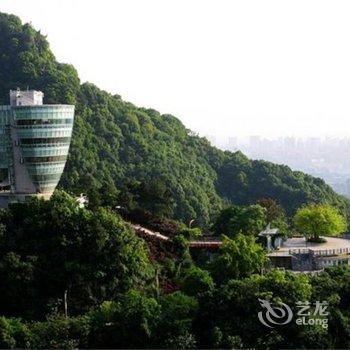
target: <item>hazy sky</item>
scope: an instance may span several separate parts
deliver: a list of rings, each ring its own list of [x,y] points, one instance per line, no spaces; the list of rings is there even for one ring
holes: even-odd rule
[[[178,0],[0,0],[0,11],[16,14],[26,22],[30,22],[47,37],[58,60],[73,64],[78,70],[82,81],[89,81],[110,92],[120,94],[123,98],[141,106],[156,108],[163,113],[170,113],[180,118],[187,127],[202,134],[223,135],[228,136],[258,134],[267,136],[290,135],[325,135],[350,136],[350,1],[282,1]]]

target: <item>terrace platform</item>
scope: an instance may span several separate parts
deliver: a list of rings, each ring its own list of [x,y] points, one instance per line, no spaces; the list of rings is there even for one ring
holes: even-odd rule
[[[333,237],[327,237],[325,243],[316,243],[306,242],[305,238],[294,237],[286,240],[279,250],[269,253],[268,255],[273,265],[277,267],[282,267],[287,269],[304,271],[307,270],[318,270],[330,266],[342,264],[350,264],[350,240],[348,239]]]
[[[318,243],[306,242],[305,238],[294,237],[284,241],[281,247],[278,251],[273,252],[269,254],[270,256],[277,255],[283,255],[299,253],[304,253],[307,251],[312,251],[316,255],[331,255],[344,253],[348,251],[350,253],[350,240],[342,238],[332,237],[327,237],[326,239],[327,241],[323,243]]]

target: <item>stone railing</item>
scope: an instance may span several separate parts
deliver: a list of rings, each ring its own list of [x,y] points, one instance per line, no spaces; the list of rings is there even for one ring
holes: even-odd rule
[[[296,248],[292,249],[289,249],[289,254],[294,255],[306,254],[310,254],[314,256],[332,256],[344,254],[350,254],[350,248],[340,248],[330,249],[318,250],[314,250],[306,248]]]
[[[331,256],[345,254],[350,254],[350,248],[335,248],[335,249],[317,250],[313,251],[313,255],[316,256]]]
[[[294,249],[289,249],[289,254],[293,255],[308,254],[312,254],[312,251],[310,249],[304,248],[292,248]]]

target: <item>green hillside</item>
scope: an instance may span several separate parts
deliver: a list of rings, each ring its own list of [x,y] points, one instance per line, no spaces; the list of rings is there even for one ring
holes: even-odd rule
[[[291,214],[305,202],[326,202],[340,208],[348,217],[349,201],[337,194],[322,180],[297,172],[292,172],[290,168],[262,161],[252,161],[240,153],[223,152],[210,145],[208,141],[195,135],[176,118],[170,115],[163,115],[152,109],[139,108],[88,83],[81,85],[76,70],[70,65],[58,63],[50,49],[46,38],[27,24],[22,25],[20,19],[12,15],[0,14],[0,104],[7,104],[9,90],[18,87],[44,90],[46,103],[76,103],[76,119],[70,155],[60,186],[73,193],[87,192],[92,200],[98,203],[116,205],[140,206],[167,216],[185,220],[196,218],[198,223],[205,224],[226,203],[245,204],[254,203],[262,197],[274,198]]]

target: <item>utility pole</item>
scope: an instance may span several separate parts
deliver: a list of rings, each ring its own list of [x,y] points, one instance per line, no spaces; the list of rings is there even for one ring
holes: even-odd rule
[[[65,290],[64,293],[64,305],[65,317],[68,318],[68,311],[67,296],[67,290]]]
[[[160,296],[159,281],[159,269],[157,265],[156,268],[156,272],[155,270],[156,277],[155,275],[156,279],[156,289],[157,296],[158,300]]]

